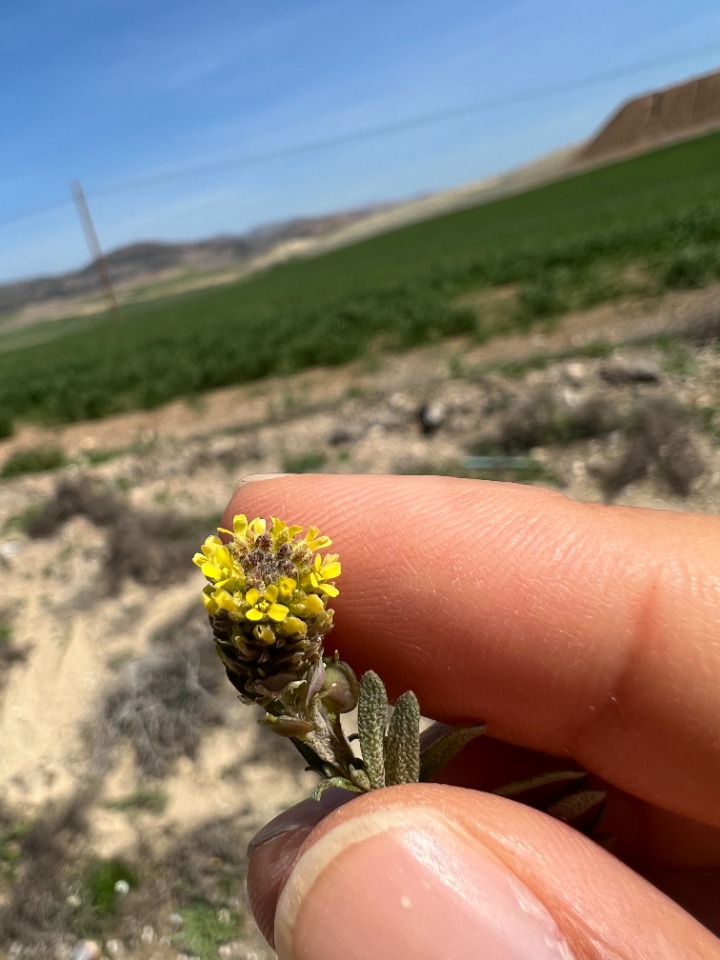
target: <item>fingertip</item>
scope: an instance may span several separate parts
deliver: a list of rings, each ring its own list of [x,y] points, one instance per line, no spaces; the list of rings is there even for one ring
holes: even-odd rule
[[[669,960],[709,957],[714,938],[691,917],[595,844],[553,819],[501,798],[457,788],[425,784],[389,788],[364,795],[332,813],[306,837],[305,843],[280,894],[275,917],[274,940],[279,960],[364,960],[436,960],[449,956],[475,956],[480,942],[485,960],[565,960],[598,956],[598,942],[605,960],[629,956],[661,956]]]
[[[571,960],[576,956],[557,922],[536,895],[476,836],[435,806],[415,803],[413,788],[406,792],[405,802],[398,802],[397,787],[360,800],[349,810],[332,817],[310,838],[280,896],[275,921],[275,947],[281,960],[330,960],[342,955],[345,960],[363,960],[370,956],[383,960],[412,960],[475,955],[480,942],[485,960],[510,960],[531,955],[535,960]]]

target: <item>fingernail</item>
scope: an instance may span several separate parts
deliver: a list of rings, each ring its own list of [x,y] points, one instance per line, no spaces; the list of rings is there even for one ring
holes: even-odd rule
[[[256,922],[270,944],[274,942],[273,929],[279,895],[300,854],[300,849],[307,836],[330,812],[357,796],[345,790],[331,788],[326,790],[319,801],[309,798],[272,820],[256,834],[250,843],[248,851],[248,893],[252,912]]]
[[[433,960],[481,957],[485,960],[573,960],[574,956],[551,914],[533,892],[477,838],[442,815],[425,807],[406,807],[372,812],[339,823],[302,854],[280,896],[275,923],[275,945],[279,960],[363,960]]]
[[[249,845],[249,852],[251,853],[272,842],[282,835],[314,827],[332,811],[355,797],[353,793],[337,788],[332,787],[325,790],[319,800],[308,798],[282,813],[270,821],[255,834]]]
[[[242,477],[237,484],[236,491],[245,486],[251,483],[279,478],[290,475],[285,473],[260,473],[256,474],[250,474]]]

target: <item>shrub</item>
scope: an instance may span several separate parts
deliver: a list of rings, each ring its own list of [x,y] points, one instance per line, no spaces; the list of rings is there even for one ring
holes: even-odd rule
[[[501,419],[496,431],[474,446],[473,453],[481,455],[490,453],[518,454],[539,446],[554,445],[564,445],[608,434],[620,425],[620,416],[614,405],[601,394],[592,395],[576,406],[570,406],[557,397],[555,390],[548,385],[543,385],[519,399]]]
[[[53,470],[63,466],[67,463],[65,455],[58,447],[39,447],[18,450],[6,460],[0,472],[0,477],[7,478],[29,473],[33,473]]]
[[[319,450],[315,451],[310,450],[294,456],[289,454],[284,456],[282,464],[282,469],[284,473],[296,473],[314,472],[322,468],[327,460],[327,456],[324,452]]]
[[[104,729],[110,743],[122,739],[130,741],[138,768],[145,776],[160,778],[168,774],[177,759],[183,756],[194,757],[206,731],[223,722],[224,708],[219,696],[225,685],[223,673],[208,633],[207,618],[203,609],[194,604],[155,639],[152,651],[143,658],[129,662],[120,672],[114,689],[106,699],[104,706]]]
[[[634,411],[625,430],[623,449],[615,459],[593,469],[605,498],[611,501],[630,483],[652,476],[677,496],[684,497],[690,493],[693,485],[705,471],[705,465],[690,432],[691,421],[688,411],[673,398],[661,397],[640,404]]]
[[[688,289],[705,287],[720,274],[720,252],[716,249],[698,246],[689,246],[669,256],[665,265],[661,272],[661,281],[665,287],[673,289]]]

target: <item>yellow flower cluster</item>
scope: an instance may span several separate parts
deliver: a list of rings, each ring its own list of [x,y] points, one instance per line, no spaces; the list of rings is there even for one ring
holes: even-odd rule
[[[217,535],[209,536],[193,559],[209,582],[203,593],[203,601],[212,621],[229,620],[235,625],[232,633],[267,647],[283,640],[300,639],[307,636],[309,626],[319,619],[327,621],[327,601],[339,592],[333,581],[341,574],[341,567],[337,555],[331,554],[322,557],[319,552],[332,544],[329,537],[320,535],[317,528],[311,526],[303,538],[302,527],[271,518],[270,526],[260,517],[249,522],[245,514],[234,517],[232,530],[218,529],[230,539],[226,544]]]

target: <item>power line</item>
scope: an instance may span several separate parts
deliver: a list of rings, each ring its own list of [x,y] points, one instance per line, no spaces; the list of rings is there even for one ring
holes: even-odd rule
[[[57,201],[19,213],[10,217],[0,220],[0,227],[10,225],[40,216],[68,206],[73,204],[71,200],[67,199]]]
[[[720,44],[716,43],[711,45],[676,55],[641,62],[633,65],[593,74],[580,79],[531,88],[501,97],[480,101],[449,109],[423,114],[386,124],[376,125],[351,132],[308,141],[276,150],[243,155],[230,159],[170,170],[159,174],[120,181],[87,192],[94,198],[221,170],[254,165],[276,159],[350,143],[477,114],[486,111],[547,98],[566,91],[590,86],[639,73],[660,66],[669,65],[703,54],[720,51]]]
[[[132,178],[86,190],[87,196],[93,199],[225,170],[251,166],[274,160],[392,134],[478,114],[486,111],[544,99],[572,90],[581,89],[644,72],[662,66],[677,64],[702,55],[720,52],[720,42],[679,53],[651,59],[561,82],[530,88],[499,97],[475,102],[452,108],[417,115],[390,123],[371,126],[347,133],[309,140],[275,150],[246,154],[227,159],[170,170],[157,174]],[[56,202],[0,220],[0,227],[36,217],[71,204],[70,200]]]

